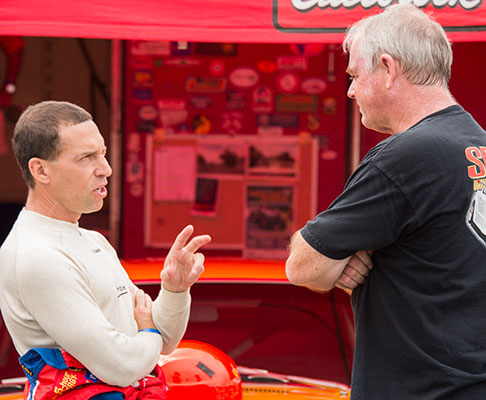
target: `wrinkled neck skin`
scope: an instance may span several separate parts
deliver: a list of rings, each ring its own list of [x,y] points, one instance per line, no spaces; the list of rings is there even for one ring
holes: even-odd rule
[[[421,85],[411,84],[403,75],[398,79],[396,79],[391,90],[389,92],[389,97],[387,103],[390,106],[388,112],[390,124],[386,133],[393,134],[405,131],[429,115],[448,107],[457,104],[447,87],[436,85]]]
[[[25,206],[25,210],[33,211],[48,217],[68,222],[75,223],[81,218],[81,214],[72,213],[60,206],[49,194],[42,185],[36,184],[35,188],[30,188],[29,191]]]

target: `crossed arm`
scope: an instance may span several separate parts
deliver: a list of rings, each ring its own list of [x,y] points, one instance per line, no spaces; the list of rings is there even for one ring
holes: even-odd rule
[[[293,236],[290,245],[290,254],[286,263],[286,273],[289,280],[293,285],[303,286],[315,291],[328,291],[335,287],[339,287],[345,290],[349,293],[356,287],[364,282],[372,266],[371,256],[371,252],[362,250],[357,252],[351,256],[341,260],[332,259],[321,254],[308,244],[298,230]]]

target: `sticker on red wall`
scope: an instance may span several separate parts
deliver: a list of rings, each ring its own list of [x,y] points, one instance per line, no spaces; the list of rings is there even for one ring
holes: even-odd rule
[[[226,95],[226,105],[228,109],[244,109],[245,107],[246,102],[246,98],[245,94],[233,90],[229,90]]]
[[[150,69],[154,66],[154,62],[152,57],[136,56],[138,57],[132,57],[130,60],[130,64],[132,68],[137,69]]]
[[[137,120],[136,128],[137,132],[142,133],[152,133],[156,127],[157,125],[155,120],[150,121],[140,120],[138,122]]]
[[[279,126],[259,126],[257,129],[257,134],[261,136],[282,136],[283,134],[283,128]]]
[[[162,64],[169,66],[186,67],[190,67],[202,65],[202,61],[200,59],[194,58],[178,57],[174,57],[176,58],[169,58],[164,60]]]
[[[337,100],[333,97],[328,97],[323,100],[323,113],[327,115],[335,115],[337,112]]]
[[[185,122],[180,124],[177,127],[177,132],[180,133],[188,133],[189,131],[189,125]]]
[[[277,58],[277,65],[278,69],[283,70],[308,70],[308,61],[306,57],[285,56],[281,56]]]
[[[190,102],[193,107],[199,109],[205,109],[209,107],[212,103],[212,101],[210,97],[206,96],[194,96],[190,98]]]
[[[277,94],[276,99],[276,112],[293,112],[297,113],[301,112],[308,113],[316,113],[318,109],[318,95],[307,95],[301,94],[293,95],[281,94]]]
[[[186,108],[186,104],[185,99],[173,98],[163,98],[158,100],[157,101],[157,106],[159,110],[183,110]]]
[[[310,129],[308,130],[314,131],[318,130],[320,127],[320,116],[316,114],[311,114],[307,115],[307,127]]]
[[[132,93],[132,95],[133,99],[138,100],[152,100],[153,98],[153,93],[151,89],[134,89]]]
[[[140,151],[141,150],[140,141],[140,135],[137,133],[130,133],[129,135],[128,133],[127,146],[127,150],[132,153],[136,153]]]
[[[146,121],[150,121],[156,119],[158,115],[158,111],[157,108],[151,105],[144,105],[139,108],[137,114],[140,119]]]
[[[321,152],[321,159],[328,161],[330,161],[334,160],[338,157],[338,153],[336,151],[327,149]]]
[[[170,55],[170,42],[166,41],[142,41],[134,40],[130,42],[130,50],[132,55],[152,55],[165,56]]]
[[[191,53],[192,43],[183,41],[174,41],[170,43],[171,50],[171,54],[174,56],[190,55]]]
[[[299,126],[299,114],[260,114],[257,118],[257,126],[278,126],[286,128],[295,128]]]
[[[235,86],[241,88],[248,88],[253,86],[257,83],[259,79],[259,75],[257,71],[251,68],[246,67],[242,67],[236,69],[232,71],[229,77],[230,82]]]
[[[327,86],[326,82],[322,79],[318,78],[309,78],[305,80],[301,83],[301,88],[304,93],[311,94],[319,94],[323,92],[326,88]]]
[[[292,72],[287,72],[281,74],[277,76],[277,86],[281,92],[289,93],[294,92],[297,90],[299,83],[299,78],[297,74]]]
[[[289,45],[289,46],[294,55],[309,56],[315,56],[320,54],[323,52],[325,45],[321,43],[313,43],[307,44],[297,43],[293,43]]]
[[[275,62],[271,60],[262,60],[257,63],[257,68],[260,72],[265,73],[273,73],[277,70],[277,66]]]
[[[211,128],[211,123],[209,119],[205,116],[200,114],[195,116],[192,122],[193,133],[194,132],[198,134],[205,134],[209,132]]]
[[[134,74],[133,86],[136,87],[141,87],[145,88],[154,86],[153,85],[153,75],[151,71],[143,70],[136,70]]]
[[[143,193],[144,188],[142,184],[138,183],[133,184],[129,185],[129,191],[132,197],[141,197]]]
[[[126,164],[126,180],[128,183],[132,183],[139,182],[143,181],[144,171],[144,165],[141,161],[137,160],[130,161],[130,159]]]
[[[214,59],[215,60],[210,60],[209,65],[209,71],[211,75],[218,76],[224,74],[225,70],[224,62],[222,60]]]
[[[190,93],[223,93],[226,89],[227,82],[226,78],[208,77],[190,77],[186,79],[185,90]]]
[[[226,112],[222,114],[222,128],[226,133],[231,134],[235,134],[241,131],[243,124],[243,115],[241,112],[231,111],[230,112]]]
[[[253,90],[252,103],[252,108],[254,112],[262,112],[267,113],[273,111],[273,92],[268,85],[262,85],[257,87]]]
[[[229,43],[206,43],[200,42],[195,44],[195,50],[197,54],[205,55],[222,56],[237,56],[237,45]]]
[[[186,110],[161,110],[160,113],[160,120],[164,128],[180,124],[187,120],[188,115],[188,111]]]

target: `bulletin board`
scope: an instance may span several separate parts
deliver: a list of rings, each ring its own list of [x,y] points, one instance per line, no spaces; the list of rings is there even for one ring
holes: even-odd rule
[[[123,179],[121,226],[121,246],[123,258],[157,257],[162,256],[186,223],[194,223],[197,234],[209,232],[213,237],[213,243],[205,247],[211,255],[256,257],[267,256],[284,241],[285,235],[266,232],[289,218],[293,228],[299,229],[313,213],[325,209],[342,190],[346,176],[346,131],[347,111],[346,90],[348,81],[345,74],[346,60],[335,44],[286,44],[159,42],[133,40],[126,41],[124,50]],[[297,146],[295,173],[290,175],[244,164],[250,155],[242,156],[236,171],[210,170],[198,170],[198,150],[202,144],[218,147],[217,140],[231,140],[235,142],[257,140],[257,148],[268,146],[278,150],[285,143]],[[252,217],[237,213],[249,213]]]
[[[316,212],[317,155],[318,142],[310,137],[256,138],[252,136],[204,135],[169,135],[161,141],[155,140],[153,136],[147,136],[146,151],[146,179],[150,184],[145,185],[145,245],[154,248],[169,248],[182,226],[193,224],[198,233],[209,233],[212,238],[211,248],[241,250],[244,256],[260,258],[284,258],[289,240],[294,231],[304,225]]]

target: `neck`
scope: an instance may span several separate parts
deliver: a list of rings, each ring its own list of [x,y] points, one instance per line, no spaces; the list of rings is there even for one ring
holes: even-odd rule
[[[395,104],[393,112],[396,117],[393,121],[391,128],[393,134],[405,131],[426,117],[447,107],[457,104],[456,100],[452,96],[447,88],[440,86],[408,85],[402,92],[398,92],[396,102],[390,104]]]
[[[73,215],[66,210],[62,209],[57,206],[55,201],[51,198],[43,193],[43,191],[35,188],[34,189],[30,188],[25,206],[25,210],[33,211],[45,216],[56,219],[72,223],[76,223],[82,215]]]

